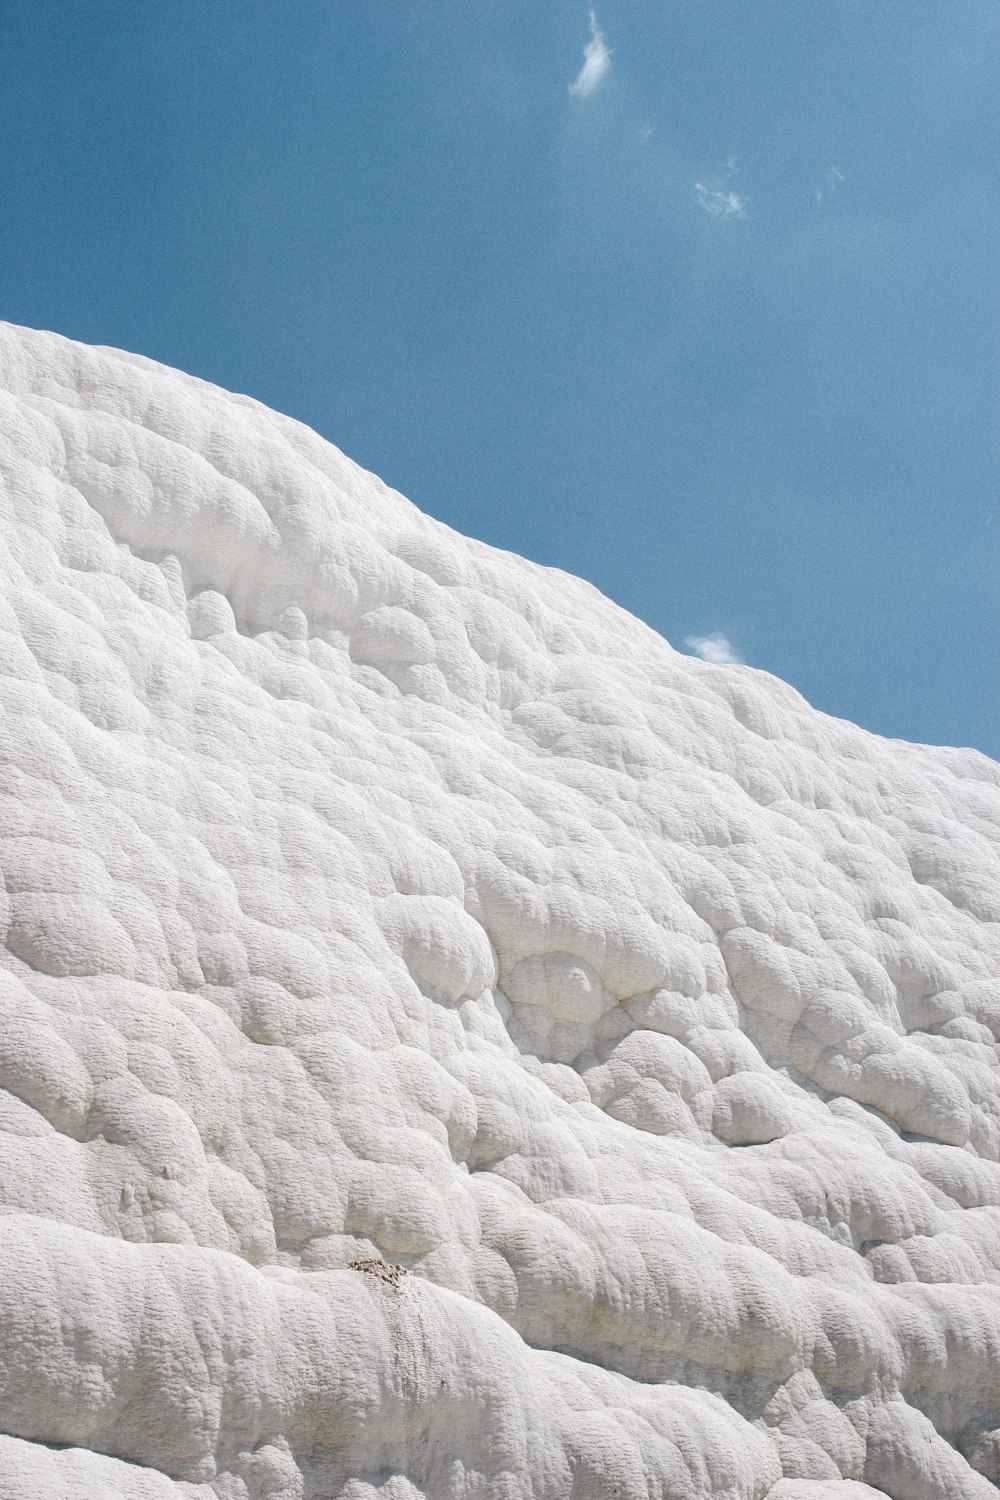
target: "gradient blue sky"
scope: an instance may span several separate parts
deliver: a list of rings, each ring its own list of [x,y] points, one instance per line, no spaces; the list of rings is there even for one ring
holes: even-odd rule
[[[534,0],[5,0],[1,13],[0,316],[94,342],[123,346],[253,395],[309,423],[431,513],[467,533],[583,575],[678,644],[720,632],[746,661],[787,678],[818,707],[888,735],[1000,751],[998,338],[1000,10],[994,0],[608,0],[598,6],[596,42],[585,4]],[[589,44],[590,69],[573,91]]]

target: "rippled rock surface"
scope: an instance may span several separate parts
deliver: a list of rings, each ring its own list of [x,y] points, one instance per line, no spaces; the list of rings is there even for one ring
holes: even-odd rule
[[[978,753],[889,742],[819,713],[765,672],[686,658],[583,582],[456,536],[293,420],[138,357],[6,326],[0,332],[0,939],[0,1494],[7,1500],[666,1500],[988,1500],[1000,1481],[1000,768]]]

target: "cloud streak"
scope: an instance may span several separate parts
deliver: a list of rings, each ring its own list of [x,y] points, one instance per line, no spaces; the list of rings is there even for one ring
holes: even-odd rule
[[[826,177],[830,195],[836,192],[839,186],[846,181],[845,175],[836,165],[831,165]],[[824,191],[817,187],[814,191],[814,197],[817,207],[821,204],[824,197]]]
[[[716,664],[743,664],[743,659],[723,632],[714,632],[705,636],[688,636],[684,641],[685,646],[704,661]]]
[[[591,10],[589,18],[591,39],[583,48],[584,61],[576,78],[569,88],[570,93],[579,97],[588,97],[594,93],[603,81],[610,69],[611,52],[607,46],[602,32],[598,24],[595,11]]]

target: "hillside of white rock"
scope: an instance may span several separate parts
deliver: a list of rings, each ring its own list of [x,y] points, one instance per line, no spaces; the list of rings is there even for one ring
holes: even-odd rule
[[[1000,1489],[1000,768],[978,753],[889,742],[821,714],[767,673],[686,658],[583,582],[455,535],[291,419],[139,357],[0,326],[0,1498],[24,1500],[996,1500]]]

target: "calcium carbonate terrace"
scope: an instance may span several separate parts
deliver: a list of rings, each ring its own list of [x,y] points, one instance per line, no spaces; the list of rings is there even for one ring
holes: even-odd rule
[[[582,582],[453,534],[292,419],[135,356],[4,325],[1,336],[0,915],[6,942],[0,974],[0,1496],[250,1500],[591,1500],[989,1500],[1000,1480],[1000,795],[1000,768],[979,754],[887,741],[815,712],[787,685],[759,671],[687,658]]]

